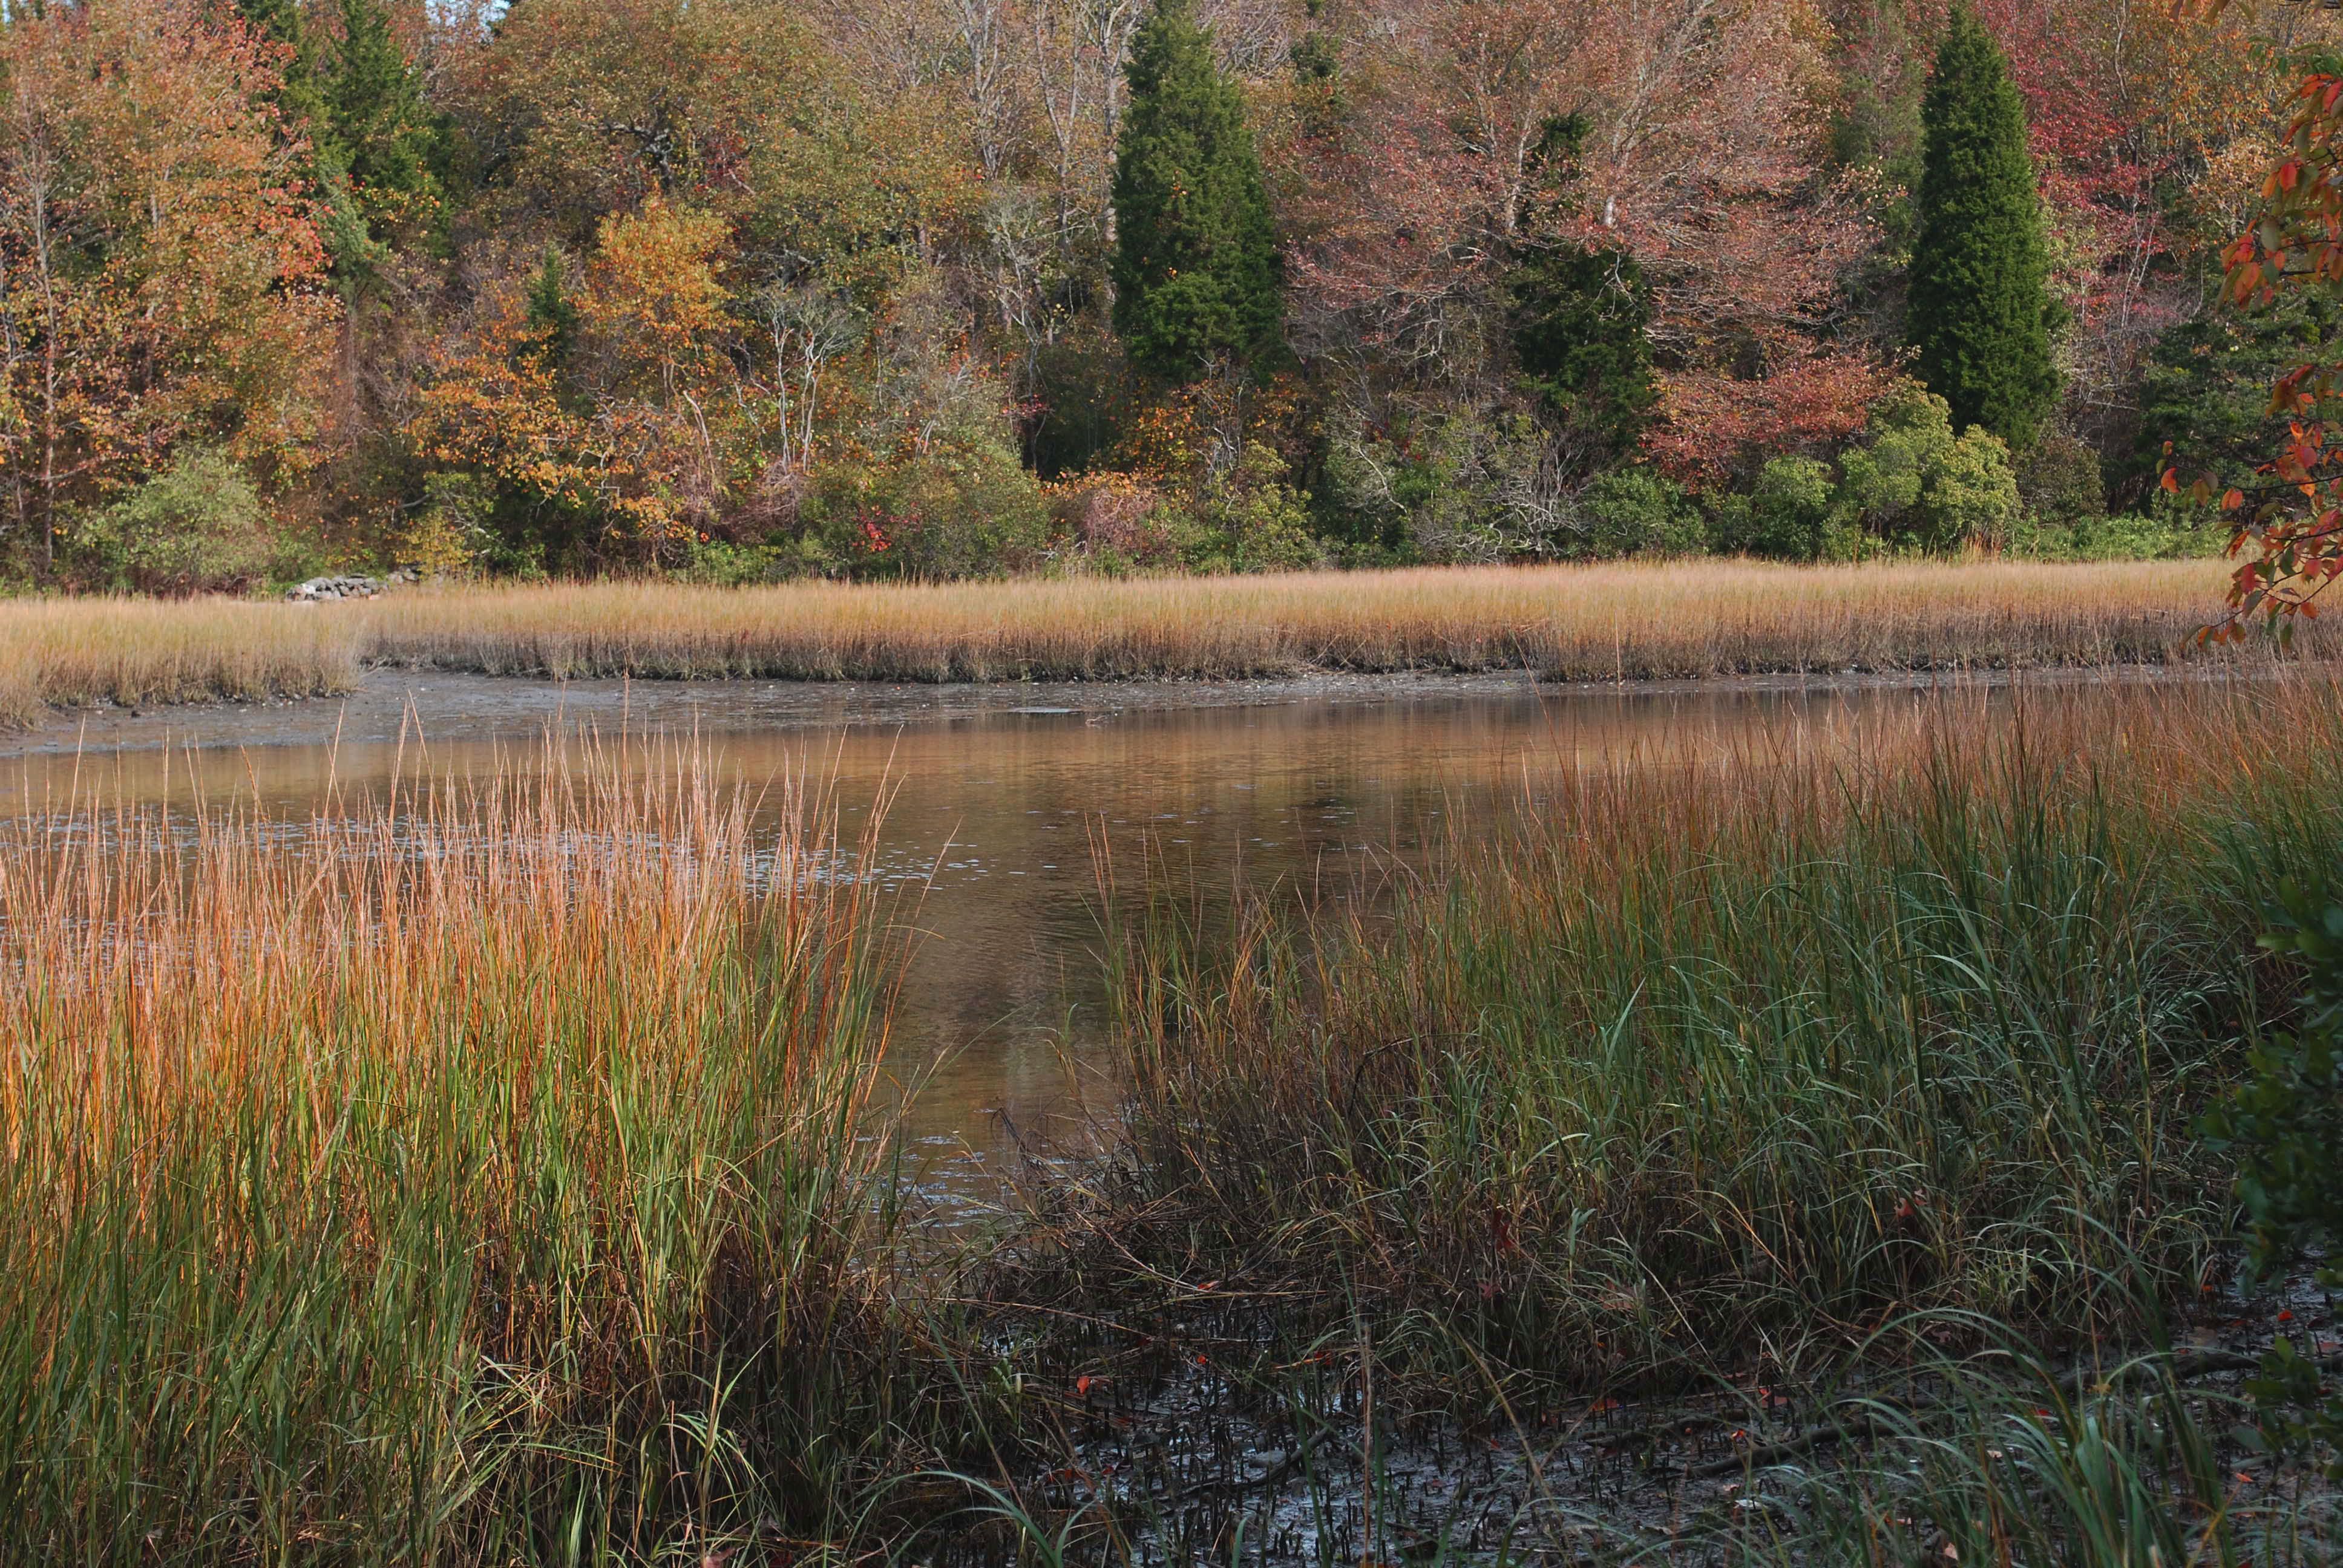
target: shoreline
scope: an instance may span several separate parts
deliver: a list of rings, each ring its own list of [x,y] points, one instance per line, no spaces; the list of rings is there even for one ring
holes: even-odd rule
[[[1594,684],[1855,671],[1932,674],[2164,663],[2254,665],[2271,661],[2266,648],[2192,651],[2192,638],[2221,604],[2218,563],[2194,561],[2111,566],[1952,562],[1796,568],[1741,560],[1310,573],[1235,578],[1025,580],[906,586],[797,584],[732,589],[668,584],[584,583],[411,589],[380,598],[326,606],[226,600],[65,599],[0,603],[0,727],[47,731],[55,716],[212,700],[266,702],[378,689],[385,678],[426,686],[440,671],[544,680],[776,681],[950,689],[982,682],[1018,691],[1304,680],[1412,671]],[[2298,649],[2305,657],[2343,652],[2313,627]]]
[[[1851,670],[1612,680],[1553,680],[1530,671],[1468,673],[1430,670],[1367,673],[1331,670],[1247,678],[1133,678],[1083,681],[896,682],[735,678],[704,679],[578,678],[385,668],[366,670],[355,690],[338,695],[63,709],[28,729],[0,729],[0,759],[186,749],[394,744],[405,736],[443,741],[529,739],[551,724],[585,724],[607,733],[623,727],[718,735],[777,730],[924,726],[1015,717],[1085,718],[1095,723],[1131,715],[1321,703],[1342,705],[1509,697],[1556,701],[1603,697],[1634,699],[1727,694],[1819,695],[1876,690],[1999,690],[2032,685],[2177,684],[2224,679],[2260,680],[2330,660],[2251,665],[2134,662],[1916,670]]]

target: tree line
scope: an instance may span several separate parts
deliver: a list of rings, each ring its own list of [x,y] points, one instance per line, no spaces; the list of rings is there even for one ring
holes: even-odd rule
[[[2055,554],[2192,549],[2206,535],[2157,478],[2178,451],[2217,474],[2248,472],[2271,442],[2268,379],[2332,326],[2315,297],[2249,315],[2223,307],[2220,245],[2242,228],[2332,23],[2305,7],[2206,17],[2137,0],[91,0],[12,9],[0,34],[0,576],[26,584],[185,592],[365,564],[508,574],[665,570],[716,580],[1552,558],[1726,549],[1805,559],[1982,548]]]

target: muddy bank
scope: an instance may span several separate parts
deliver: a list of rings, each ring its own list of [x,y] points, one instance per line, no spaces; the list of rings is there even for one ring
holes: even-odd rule
[[[105,707],[57,714],[27,731],[0,730],[0,757],[180,748],[307,747],[394,743],[406,735],[454,743],[533,738],[549,725],[711,734],[924,725],[1007,716],[1044,717],[1101,724],[1127,715],[1310,704],[1350,706],[1480,699],[1772,695],[2185,682],[2266,678],[2269,671],[2141,665],[1955,672],[1828,672],[1614,682],[1544,682],[1525,672],[1490,674],[1321,672],[1260,679],[929,684],[737,679],[721,681],[567,680],[385,668],[374,669],[347,696],[260,702],[226,701],[133,709]]]

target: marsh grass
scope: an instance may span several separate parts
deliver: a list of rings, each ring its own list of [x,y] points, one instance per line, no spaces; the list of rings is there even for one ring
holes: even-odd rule
[[[1320,671],[1523,670],[1567,680],[1693,678],[1721,674],[2088,666],[2166,661],[2218,609],[2224,577],[2216,562],[2064,565],[1991,562],[1817,568],[1707,560],[1587,567],[1450,568],[1209,578],[1033,580],[928,586],[801,584],[740,589],[625,582],[411,591],[358,603],[294,607],[224,601],[0,601],[0,722],[28,724],[47,707],[312,694],[347,689],[368,664],[552,678],[870,679],[897,681],[1251,678]],[[2328,636],[2311,627],[2302,650],[2324,653]],[[2219,658],[2267,658],[2258,644]]]
[[[1780,1383],[1821,1374],[1891,1322],[1968,1315],[2055,1351],[2140,1332],[2138,1302],[2191,1301],[2218,1273],[2231,1235],[2224,1172],[2196,1141],[2191,1119],[2233,1069],[2242,1037],[2282,1001],[2251,956],[2260,900],[2280,874],[2323,877],[2336,861],[2324,811],[2343,781],[2343,700],[2328,682],[2028,695],[2013,720],[1960,696],[1852,751],[1795,742],[1679,767],[1589,771],[1558,789],[1534,829],[1488,839],[1465,829],[1428,873],[1338,905],[1252,897],[1227,918],[1166,902],[1117,947],[1130,1098],[1116,1151],[1052,1198],[1059,1245],[1035,1251],[1038,1289],[1084,1291],[1132,1313],[1202,1300],[1275,1302],[1279,1353],[1320,1333],[1370,1334],[1397,1398],[1515,1410],[1750,1372]]]
[[[1844,1450],[1745,1470],[1671,1541],[1650,1540],[1619,1555],[1627,1563],[1786,1564],[1821,1562],[1891,1568],[1952,1563],[2056,1563],[2079,1568],[2218,1568],[2331,1563],[2343,1537],[2343,1498],[2306,1473],[2289,1473],[2237,1437],[2253,1422],[2252,1403],[2231,1383],[2201,1370],[2207,1358],[2157,1350],[2058,1372],[2025,1343],[2006,1341],[1963,1358],[1939,1358],[1918,1368],[1926,1396],[1914,1400],[1881,1391],[1841,1407]]]
[[[361,671],[361,645],[353,627],[311,614],[304,607],[232,600],[0,599],[0,728],[28,726],[51,709],[230,699],[246,700],[328,695],[352,689]]]
[[[718,789],[690,751],[526,765],[494,785],[417,789],[289,823],[232,806],[182,819],[89,804],[0,830],[0,1539],[11,1562],[636,1562],[843,1533],[870,1477],[950,1449],[945,1401],[906,1371],[924,1356],[917,1314],[891,1306],[885,1271],[890,1124],[873,1101],[896,960],[866,887],[836,877],[835,815],[797,784],[760,800]]]

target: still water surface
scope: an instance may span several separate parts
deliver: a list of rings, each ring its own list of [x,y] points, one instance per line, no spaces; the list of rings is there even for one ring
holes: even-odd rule
[[[296,823],[328,801],[378,792],[395,775],[473,776],[534,763],[547,725],[699,735],[725,775],[754,787],[787,777],[832,779],[850,838],[887,789],[894,791],[868,872],[900,892],[896,911],[920,933],[906,981],[896,1043],[903,1078],[918,1084],[910,1127],[929,1189],[946,1205],[980,1201],[1011,1138],[1059,1146],[1081,1135],[1082,1105],[1109,1097],[1096,1043],[1102,1013],[1095,956],[1101,944],[1098,845],[1126,867],[1144,855],[1207,900],[1239,882],[1305,881],[1322,898],[1369,895],[1394,885],[1385,873],[1453,834],[1497,835],[1523,813],[1547,809],[1554,783],[1592,769],[1614,775],[1845,739],[1946,700],[2007,707],[2009,691],[1903,684],[1723,684],[1670,689],[1559,689],[1505,679],[1324,680],[1234,688],[819,689],[749,682],[728,686],[537,685],[467,678],[380,676],[352,703],[184,711],[43,730],[0,756],[0,816],[33,811],[91,791],[182,809],[241,798]]]

